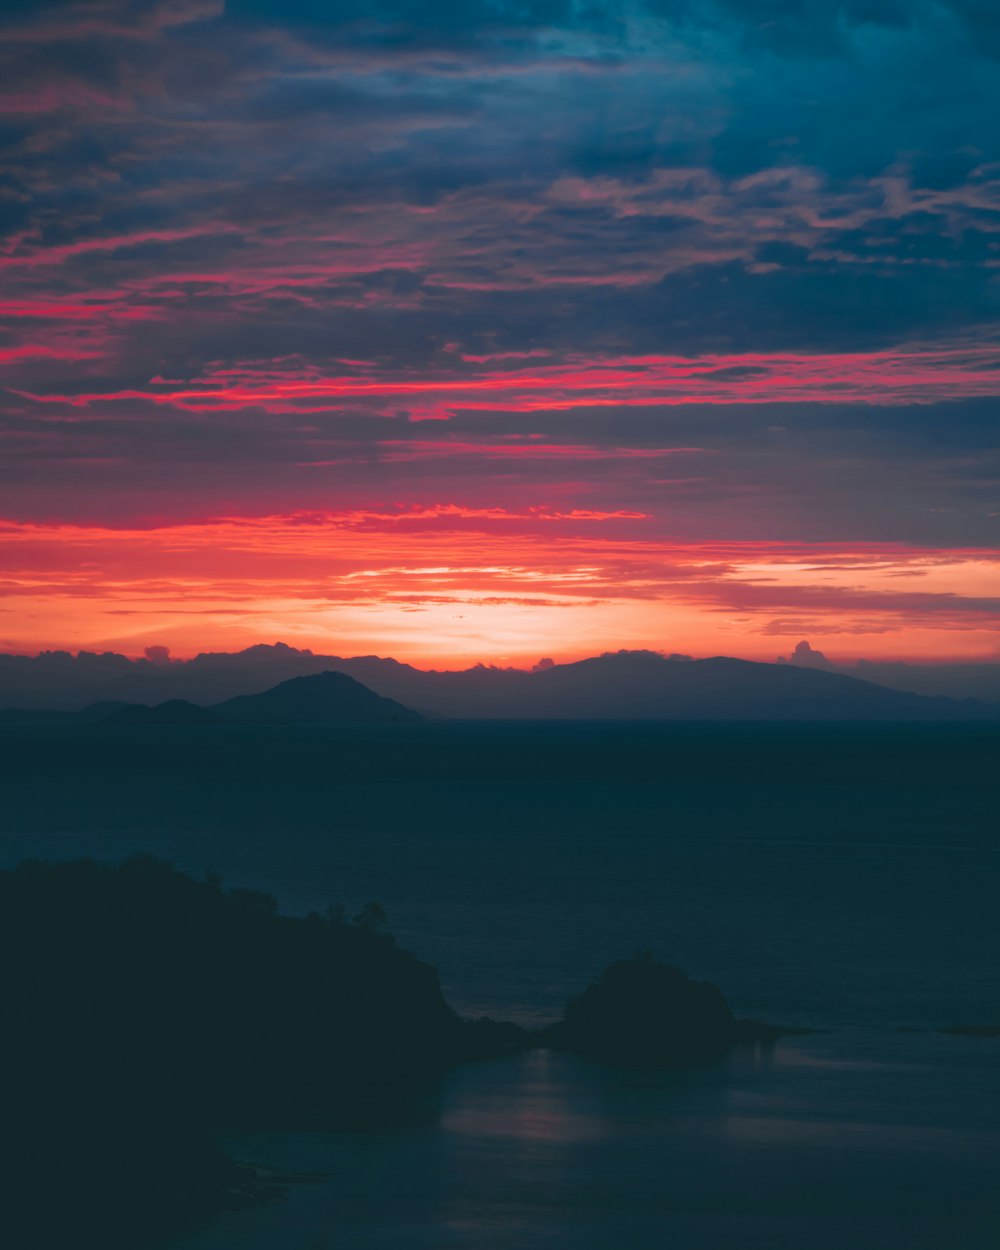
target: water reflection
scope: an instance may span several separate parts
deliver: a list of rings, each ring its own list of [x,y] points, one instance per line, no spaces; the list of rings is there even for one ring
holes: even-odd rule
[[[508,1092],[507,1097],[497,1097],[496,1086],[484,1082],[486,1064],[468,1068],[452,1082],[441,1124],[443,1131],[468,1137],[507,1138],[530,1145],[541,1141],[552,1145],[596,1141],[605,1135],[607,1126],[603,1118],[580,1101],[578,1088],[567,1078],[565,1061],[548,1050],[535,1050],[513,1059],[489,1066]]]
[[[772,1048],[742,1048],[720,1063],[669,1072],[624,1071],[545,1051],[466,1066],[444,1079],[436,1112],[388,1127],[373,1122],[333,1131],[241,1136],[228,1142],[237,1153],[293,1171],[325,1171],[324,1184],[294,1188],[287,1203],[229,1215],[162,1250],[533,1250],[733,1250],[846,1250],[995,1250],[1000,1211],[995,1182],[1000,1140],[994,1109],[1000,1102],[1000,1076],[993,1049],[962,1047],[961,1040],[920,1035],[857,1035],[794,1039]]]

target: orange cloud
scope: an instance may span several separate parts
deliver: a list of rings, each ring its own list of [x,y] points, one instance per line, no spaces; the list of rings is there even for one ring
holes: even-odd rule
[[[612,645],[773,658],[777,634],[839,634],[845,642],[838,658],[889,655],[914,658],[978,657],[993,654],[1000,617],[1000,555],[976,550],[930,551],[894,544],[669,543],[641,534],[642,514],[526,509],[518,512],[442,504],[378,512],[361,510],[218,519],[145,528],[0,523],[0,565],[5,606],[0,617],[0,639],[6,649],[32,651],[42,646],[111,647],[138,654],[151,642],[167,642],[179,653],[277,639],[341,653],[380,652],[423,663],[452,664],[482,659],[527,660],[541,652],[571,659]]]

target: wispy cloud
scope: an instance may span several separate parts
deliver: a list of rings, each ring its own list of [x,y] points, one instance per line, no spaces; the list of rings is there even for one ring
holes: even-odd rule
[[[301,0],[13,0],[0,18],[0,481],[11,526],[2,549],[10,637],[112,639],[105,613],[145,631],[189,613],[222,636],[366,628],[405,651],[414,615],[464,653],[527,647],[531,627],[573,647],[705,637],[746,650],[799,623],[928,654],[991,649],[993,563],[1000,509],[1000,139],[1000,29],[985,7],[959,1],[777,5],[760,0],[642,0],[589,4],[347,0],[332,6]],[[778,573],[744,576],[754,553],[783,552]],[[859,571],[857,554],[889,551],[886,577]],[[819,555],[801,568],[790,558],[800,542]]]

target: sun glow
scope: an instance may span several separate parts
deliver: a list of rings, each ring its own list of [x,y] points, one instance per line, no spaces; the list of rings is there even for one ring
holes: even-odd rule
[[[41,647],[116,649],[134,655],[151,643],[168,643],[178,655],[283,638],[290,643],[341,654],[378,653],[445,667],[478,661],[523,663],[548,653],[568,660],[617,646],[699,654],[726,653],[768,659],[785,650],[788,636],[816,636],[842,657],[952,658],[993,656],[1000,613],[1000,558],[976,551],[930,552],[900,545],[669,543],[640,534],[641,519],[604,520],[596,531],[573,518],[525,517],[511,530],[508,516],[465,516],[457,529],[454,515],[430,510],[417,530],[395,525],[401,514],[342,513],[230,518],[142,529],[6,523],[0,527],[0,553],[8,570],[0,642],[5,650],[34,651]]]

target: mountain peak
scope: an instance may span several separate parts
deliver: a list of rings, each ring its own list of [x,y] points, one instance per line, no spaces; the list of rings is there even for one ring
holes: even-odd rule
[[[211,711],[221,720],[228,723],[265,725],[332,723],[411,723],[423,720],[422,716],[392,699],[384,698],[344,673],[328,670],[316,674],[294,677],[258,694],[237,696],[214,706]]]

